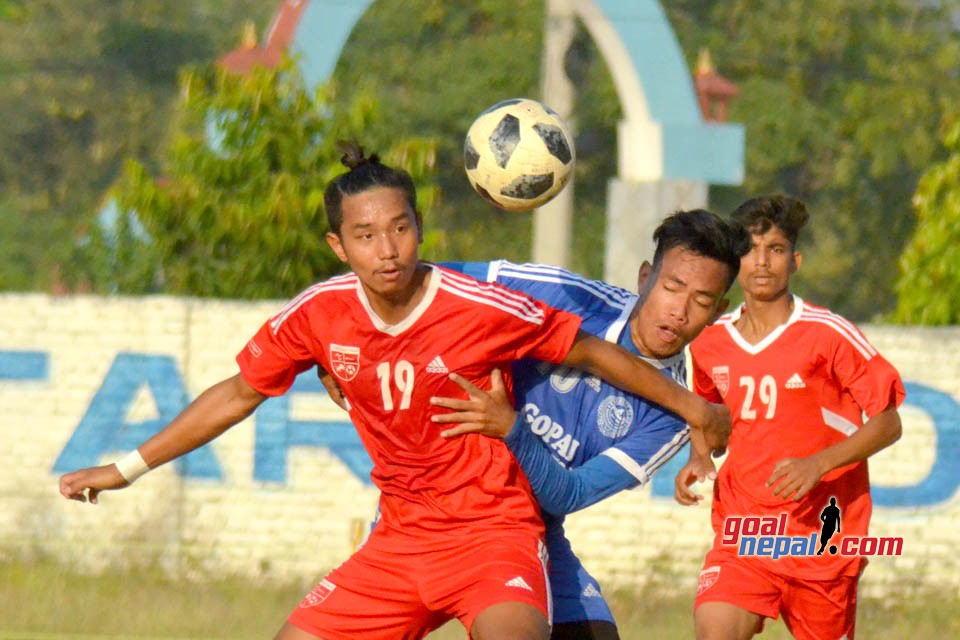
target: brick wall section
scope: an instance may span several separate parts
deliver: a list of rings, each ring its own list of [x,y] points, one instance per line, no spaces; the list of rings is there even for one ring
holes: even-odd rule
[[[161,297],[137,298],[0,294],[0,457],[7,479],[0,487],[0,554],[16,556],[44,553],[92,571],[115,565],[158,564],[195,579],[228,574],[309,584],[349,555],[359,527],[371,518],[378,494],[325,447],[294,447],[288,452],[286,482],[267,482],[254,478],[255,417],[233,428],[212,445],[221,473],[218,479],[183,479],[172,464],[150,473],[129,490],[104,494],[98,507],[68,502],[58,496],[55,465],[92,405],[119,354],[160,358],[173,364],[190,399],[215,382],[237,372],[233,358],[264,320],[279,308],[278,302],[244,303]],[[568,532],[585,562],[607,588],[649,588],[692,591],[703,555],[711,540],[708,504],[683,509],[664,497],[653,497],[649,487],[619,495],[568,519]],[[953,543],[960,525],[960,498],[940,465],[934,488],[940,492],[933,502],[920,499],[875,509],[872,534],[904,538],[903,556],[873,558],[863,583],[866,593],[891,594],[923,585],[960,593],[960,567]],[[931,329],[875,326],[864,329],[870,339],[900,370],[905,379],[935,389],[956,404],[960,398],[960,328]],[[891,488],[916,486],[930,479],[933,465],[960,456],[960,414],[938,415],[939,425],[921,407],[905,407],[905,435],[899,444],[876,457],[870,466],[874,485]],[[300,394],[291,405],[292,420],[343,420],[343,414],[320,394]],[[157,403],[146,387],[122,410],[129,424],[157,418]],[[45,359],[46,367],[17,369],[31,358]],[[109,462],[121,452],[107,451],[99,460]]]

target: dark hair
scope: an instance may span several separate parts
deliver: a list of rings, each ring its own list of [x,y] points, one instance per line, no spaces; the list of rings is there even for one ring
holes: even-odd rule
[[[749,252],[751,245],[750,236],[742,227],[730,224],[714,213],[701,209],[679,211],[665,218],[655,231],[653,237],[656,244],[653,264],[654,270],[659,270],[664,254],[672,248],[680,247],[698,255],[714,259],[727,265],[729,272],[727,284],[728,289],[736,279],[740,268],[740,259]]]
[[[741,204],[733,213],[731,217],[734,222],[744,227],[749,232],[753,234],[763,234],[773,227],[779,229],[787,238],[792,248],[796,247],[800,230],[804,227],[809,218],[809,214],[803,202],[795,198],[780,194],[751,198]]]
[[[324,202],[329,228],[335,234],[340,235],[343,220],[342,201],[344,196],[357,194],[378,187],[395,188],[403,192],[412,210],[416,213],[416,190],[411,176],[402,169],[394,169],[381,163],[378,155],[374,153],[368,157],[364,156],[363,148],[355,142],[347,142],[339,141],[336,146],[343,154],[340,161],[350,170],[338,176],[327,185],[324,194]]]

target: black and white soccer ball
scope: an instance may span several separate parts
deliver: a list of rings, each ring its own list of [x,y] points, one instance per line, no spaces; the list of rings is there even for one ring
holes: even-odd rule
[[[468,130],[464,145],[465,170],[471,185],[481,196],[499,208],[514,212],[529,211],[546,203],[562,190],[571,178],[575,160],[573,138],[565,122],[552,109],[533,99],[517,98],[497,103],[480,114]]]

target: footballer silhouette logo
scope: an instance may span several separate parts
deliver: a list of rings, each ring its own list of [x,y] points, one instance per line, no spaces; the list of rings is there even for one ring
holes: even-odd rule
[[[827,544],[834,534],[841,532],[841,512],[835,497],[831,497],[828,505],[824,507],[820,515],[820,519],[822,523],[820,538],[820,546],[816,555],[822,555]],[[839,549],[836,545],[829,545],[829,553],[834,556]]]

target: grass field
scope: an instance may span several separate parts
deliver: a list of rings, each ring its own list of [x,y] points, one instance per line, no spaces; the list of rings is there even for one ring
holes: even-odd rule
[[[0,561],[0,640],[222,640],[271,639],[285,617],[307,589],[301,586],[271,587],[240,580],[198,583],[171,580],[154,571],[95,577],[75,574],[51,562],[37,561],[29,563]],[[918,595],[889,607],[871,599],[861,603],[858,621],[858,638],[870,640],[888,640],[914,638],[960,638],[960,621],[954,600]],[[624,640],[692,638],[689,600],[661,598],[649,593],[615,593],[611,598]],[[455,621],[431,635],[429,640],[463,640],[466,636],[461,625]],[[768,640],[790,638],[780,623],[770,624],[762,637]]]

